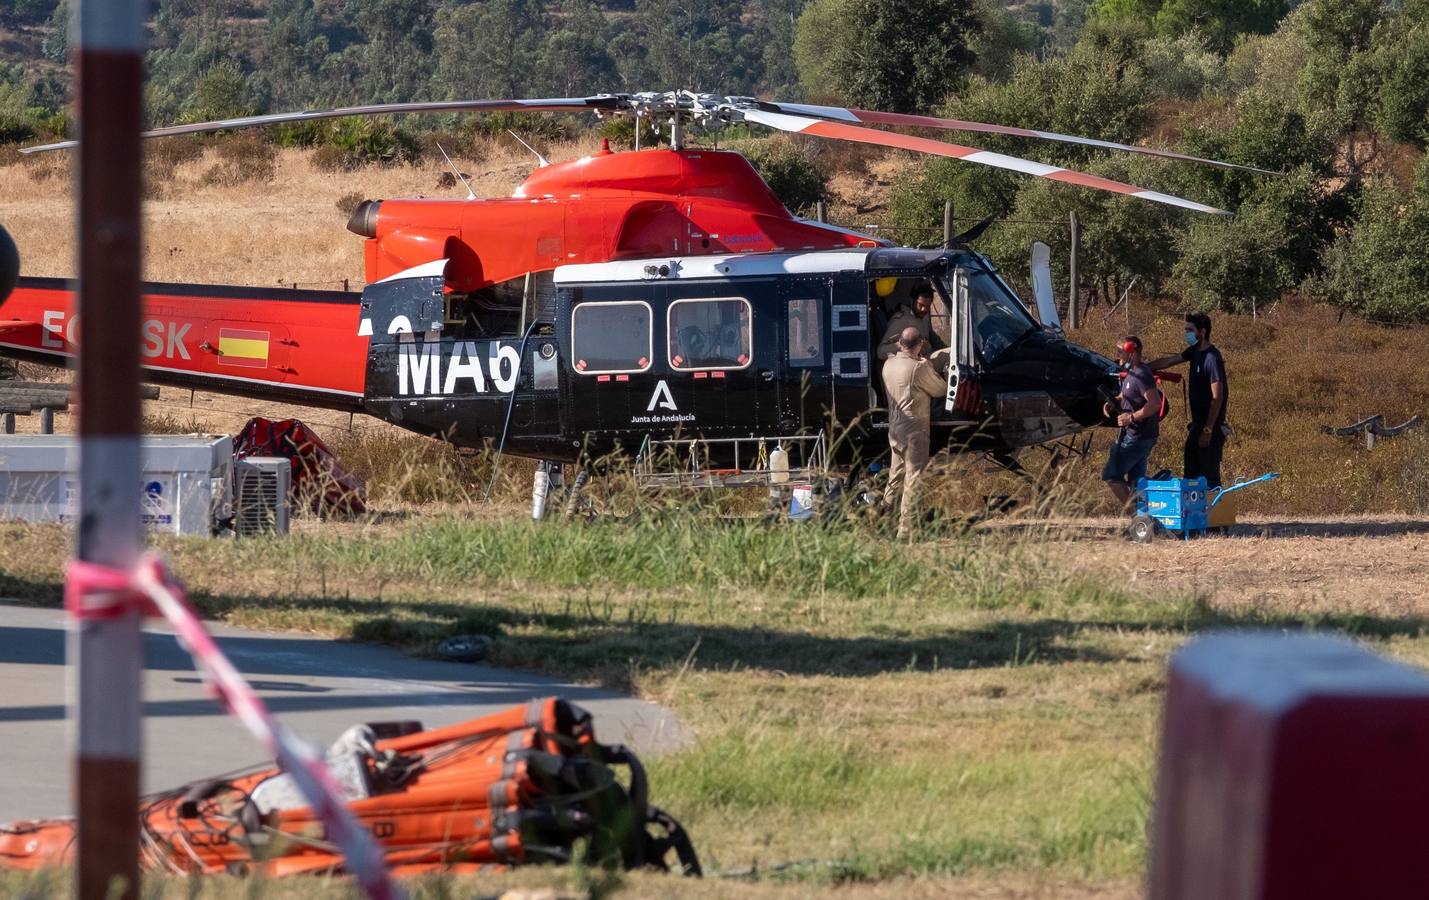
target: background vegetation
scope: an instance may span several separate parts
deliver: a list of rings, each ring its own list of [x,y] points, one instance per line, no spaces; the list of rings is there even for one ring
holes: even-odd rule
[[[943,202],[953,200],[960,220],[1002,215],[980,246],[996,260],[1020,264],[1033,236],[1068,249],[1067,215],[1075,210],[1085,226],[1084,289],[1106,301],[1133,282],[1141,296],[1169,296],[1185,306],[1257,312],[1288,294],[1301,294],[1377,322],[1429,322],[1429,268],[1418,250],[1429,236],[1429,173],[1422,162],[1429,118],[1429,1],[1412,0],[1058,0],[1012,4],[983,0],[711,0],[698,4],[658,0],[154,0],[150,31],[148,115],[157,124],[287,109],[421,99],[545,96],[681,88],[926,112],[1168,147],[1284,173],[1273,176],[1138,159],[1074,146],[977,135],[980,145],[1169,190],[1232,210],[1235,217],[1219,221],[946,160],[907,160],[894,177],[892,201],[864,218],[913,243],[935,239]],[[0,145],[65,132],[67,0],[13,0],[0,13]],[[271,131],[264,139],[282,145],[319,146],[329,168],[410,162],[431,148],[421,133],[444,132],[455,147],[514,125],[545,139],[571,138],[596,125],[587,120],[498,116],[351,121]],[[807,209],[850,160],[847,154],[764,146],[758,138],[743,143],[792,208]],[[263,168],[231,163],[213,178],[263,177]],[[608,134],[628,146],[629,125],[604,123]]]

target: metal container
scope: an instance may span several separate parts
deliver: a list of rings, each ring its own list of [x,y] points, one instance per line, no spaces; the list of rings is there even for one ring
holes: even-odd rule
[[[142,520],[150,530],[160,533],[207,536],[214,533],[217,523],[231,516],[232,437],[223,435],[161,435],[143,437],[143,482],[136,487],[142,493]],[[72,522],[78,514],[78,467],[79,445],[73,435],[0,435],[0,518],[36,522]]]
[[[1192,479],[1175,478],[1164,480],[1140,480],[1137,485],[1137,517],[1151,517],[1161,528],[1185,537],[1206,532],[1208,525],[1207,481],[1203,476]]]

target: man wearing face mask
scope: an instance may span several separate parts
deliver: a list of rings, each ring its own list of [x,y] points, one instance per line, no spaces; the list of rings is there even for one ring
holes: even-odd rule
[[[1152,370],[1159,371],[1184,362],[1190,362],[1188,385],[1190,420],[1184,451],[1184,478],[1204,476],[1210,488],[1221,487],[1221,464],[1226,435],[1226,414],[1228,402],[1228,385],[1224,361],[1220,351],[1211,342],[1211,319],[1203,313],[1193,312],[1185,315],[1185,340],[1187,347],[1181,354],[1163,357],[1149,363]]]

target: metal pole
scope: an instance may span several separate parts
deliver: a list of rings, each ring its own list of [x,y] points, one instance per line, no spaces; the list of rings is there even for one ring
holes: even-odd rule
[[[143,544],[140,521],[140,407],[141,149],[144,0],[79,0],[72,22],[77,78],[76,119],[79,131],[78,269],[79,281],[80,512],[76,551],[79,559],[119,569],[133,568]],[[75,755],[75,807],[78,817],[76,894],[82,899],[135,900],[139,895],[137,810],[140,784],[142,646],[139,613],[127,613],[116,618],[75,621],[69,633],[71,733]]]
[[[954,214],[954,205],[952,200],[945,201],[943,224],[943,241],[942,245],[944,249],[948,249],[952,247]]]
[[[1069,330],[1077,330],[1080,323],[1079,300],[1079,263],[1080,225],[1075,210],[1070,215],[1070,245],[1068,322]]]
[[[817,201],[816,212],[817,221],[821,223],[827,223],[828,219],[828,213],[826,200],[821,199]]]

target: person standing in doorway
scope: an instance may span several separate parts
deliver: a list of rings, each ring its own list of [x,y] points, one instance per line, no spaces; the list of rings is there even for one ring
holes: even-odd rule
[[[1223,451],[1227,435],[1226,419],[1229,393],[1225,363],[1220,350],[1211,343],[1212,324],[1210,317],[1203,313],[1186,313],[1184,339],[1187,346],[1181,354],[1162,357],[1150,363],[1151,370],[1158,371],[1185,362],[1190,364],[1188,383],[1188,398],[1190,419],[1183,457],[1185,478],[1206,477],[1208,488],[1219,488],[1222,484],[1221,467]]]

